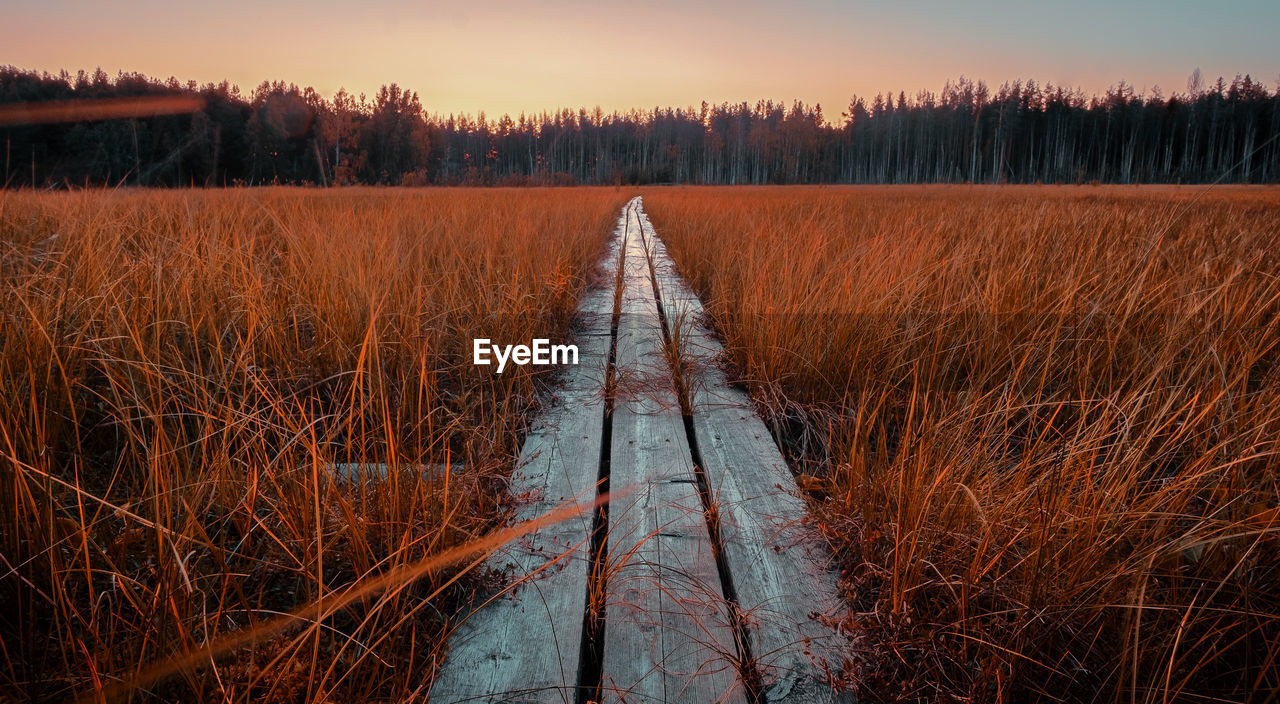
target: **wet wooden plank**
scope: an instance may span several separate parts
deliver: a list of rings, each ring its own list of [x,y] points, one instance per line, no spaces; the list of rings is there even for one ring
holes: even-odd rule
[[[662,350],[662,331],[642,243],[634,237],[628,239],[622,304],[616,351],[617,389],[613,419],[610,486],[616,494],[609,508],[607,600],[602,670],[602,699],[607,702],[745,702],[744,689],[735,669],[736,652],[727,607],[724,601],[677,398]]]
[[[839,670],[847,643],[829,623],[844,617],[847,608],[837,596],[835,577],[816,531],[804,523],[805,507],[793,477],[764,423],[754,412],[747,393],[730,385],[716,364],[724,349],[702,324],[702,305],[681,277],[646,218],[642,217],[655,273],[669,324],[681,326],[682,354],[689,362],[686,382],[691,395],[694,430],[714,504],[718,506],[722,541],[740,610],[747,616],[752,651],[768,703],[853,701],[850,695],[831,691],[827,672]]]
[[[587,581],[591,513],[586,513],[534,533],[503,547],[485,562],[487,568],[509,572],[516,586],[481,604],[450,632],[448,656],[431,687],[432,702],[512,702],[571,703],[576,700]],[[580,307],[574,343],[579,347],[579,365],[564,368],[563,381],[525,440],[511,483],[511,493],[528,499],[515,516],[519,520],[533,519],[576,497],[583,501],[594,500],[601,451],[606,367],[611,343],[610,316],[601,315],[605,301],[612,312],[613,290],[587,292]],[[613,246],[614,259],[603,266],[607,271],[615,269],[617,245]]]

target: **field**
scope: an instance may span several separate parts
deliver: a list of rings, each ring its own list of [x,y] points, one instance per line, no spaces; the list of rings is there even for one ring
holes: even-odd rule
[[[440,634],[453,604],[491,576],[431,561],[499,523],[510,500],[504,484],[542,384],[526,366],[497,375],[470,365],[472,337],[517,344],[538,337],[564,338],[575,306],[626,195],[616,190],[264,190],[0,193],[0,454],[0,644],[0,689],[36,700],[97,699],[136,686],[164,701],[399,701],[423,695],[442,649]]]
[[[107,701],[128,690],[154,701],[416,701],[426,698],[460,606],[505,577],[478,568],[477,542],[508,521],[518,502],[507,480],[550,377],[520,366],[500,374],[470,364],[473,337],[505,344],[571,340],[571,318],[629,193],[619,189],[267,189],[0,193],[0,699]],[[725,369],[748,389],[792,467],[851,604],[843,679],[866,701],[1275,701],[1280,683],[1280,190],[1260,187],[652,187],[643,205],[726,349]],[[664,349],[681,387],[698,374],[673,338]]]
[[[867,700],[1273,701],[1280,690],[1280,397],[1280,192],[1267,188],[943,187],[668,189],[645,191],[645,204],[677,265],[703,298],[710,320],[724,337],[733,373],[749,387],[808,491],[810,507],[842,570],[842,590],[854,607],[849,674]]]

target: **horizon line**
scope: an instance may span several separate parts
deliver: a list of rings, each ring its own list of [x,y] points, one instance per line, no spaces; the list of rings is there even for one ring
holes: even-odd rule
[[[505,118],[550,116],[566,112],[622,116],[681,110],[695,114],[703,107],[746,106],[753,108],[762,105],[789,107],[799,106],[820,111],[826,124],[833,126],[840,124],[828,118],[828,111],[820,101],[808,102],[798,96],[787,100],[764,97],[749,99],[711,101],[703,99],[698,105],[670,103],[649,108],[636,106],[606,110],[599,104],[562,105],[555,108],[495,113],[482,109],[471,112],[453,112],[431,111],[421,100],[421,92],[395,81],[381,84],[373,94],[348,92],[344,85],[329,93],[292,81],[263,79],[247,91],[238,83],[225,78],[219,81],[180,80],[174,75],[163,78],[140,71],[117,70],[113,76],[100,67],[72,71],[61,67],[56,74],[46,69],[25,68],[12,64],[4,64],[0,69],[35,75],[42,79],[65,80],[72,89],[80,77],[94,78],[101,72],[115,86],[120,78],[141,78],[150,83],[166,87],[173,83],[183,90],[219,89],[226,84],[230,93],[248,100],[263,86],[273,88],[279,86],[302,93],[310,91],[329,103],[344,94],[363,103],[375,100],[378,94],[394,87],[418,99],[424,116],[434,118],[496,121]],[[996,83],[963,75],[946,79],[940,89],[919,88],[910,93],[902,89],[866,94],[850,93],[849,102],[841,107],[838,114],[844,117],[854,101],[885,97],[889,100],[904,97],[913,104],[924,96],[940,97],[950,86],[968,81],[975,87],[983,86],[994,92],[1016,84],[1034,84],[1041,91],[1059,91],[1068,96],[1096,99],[1127,88],[1131,96],[1143,100],[1159,95],[1165,100],[1192,97],[1197,94],[1190,85],[1200,71],[1198,66],[1188,76],[1186,90],[1165,92],[1158,82],[1140,89],[1124,78],[1111,82],[1104,91],[1087,91],[1078,84],[1069,86],[1048,81],[1041,82],[1032,77],[1016,77]],[[1235,81],[1248,78],[1256,85],[1267,86],[1264,81],[1253,78],[1251,72],[1238,72],[1229,80],[1222,74],[1210,81],[1201,76],[1203,93],[1213,89],[1221,82],[1225,88]],[[1280,76],[1271,91],[1280,96]]]

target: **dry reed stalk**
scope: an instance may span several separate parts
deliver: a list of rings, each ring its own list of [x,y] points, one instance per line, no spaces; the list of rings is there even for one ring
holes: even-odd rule
[[[134,701],[386,701],[410,699],[429,684],[453,607],[493,576],[431,561],[464,550],[499,524],[512,499],[504,487],[540,383],[529,366],[496,375],[469,362],[472,336],[513,344],[566,336],[572,312],[626,195],[612,189],[448,190],[357,189],[337,191],[264,189],[216,191],[93,191],[45,194],[0,192],[0,604],[0,699],[99,699],[143,683],[138,678],[177,657],[174,674],[131,693]],[[310,609],[324,617],[298,636],[267,627],[281,614]],[[334,477],[337,463],[385,466],[386,480]],[[253,643],[201,660],[181,660],[249,633]]]
[[[846,592],[860,614],[850,626],[862,639],[854,674],[865,694],[878,700],[1085,701],[1266,700],[1280,691],[1280,397],[1280,192],[1273,188],[1184,188],[872,187],[854,188],[654,189],[645,204],[680,269],[702,294],[738,377],[750,385],[792,458],[845,573]]]

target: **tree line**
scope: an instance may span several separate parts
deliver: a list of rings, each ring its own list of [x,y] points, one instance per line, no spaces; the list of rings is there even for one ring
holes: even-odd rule
[[[330,99],[292,84],[265,81],[246,95],[233,85],[158,80],[134,73],[41,73],[8,66],[0,68],[0,106],[81,99],[176,96],[198,99],[199,109],[185,114],[0,127],[6,187],[72,187],[86,185],[213,186],[276,184],[526,185],[685,183],[720,184],[905,183],[942,182],[1007,183],[1191,183],[1217,181],[1267,183],[1280,182],[1280,86],[1274,91],[1247,75],[1205,85],[1197,69],[1183,93],[1139,93],[1123,82],[1098,95],[1033,81],[1013,81],[993,90],[983,82],[963,78],[947,83],[941,92],[853,97],[839,120],[827,121],[821,106],[769,101],[613,112],[564,109],[513,118],[429,114],[416,93],[391,84],[370,97],[340,91]]]

